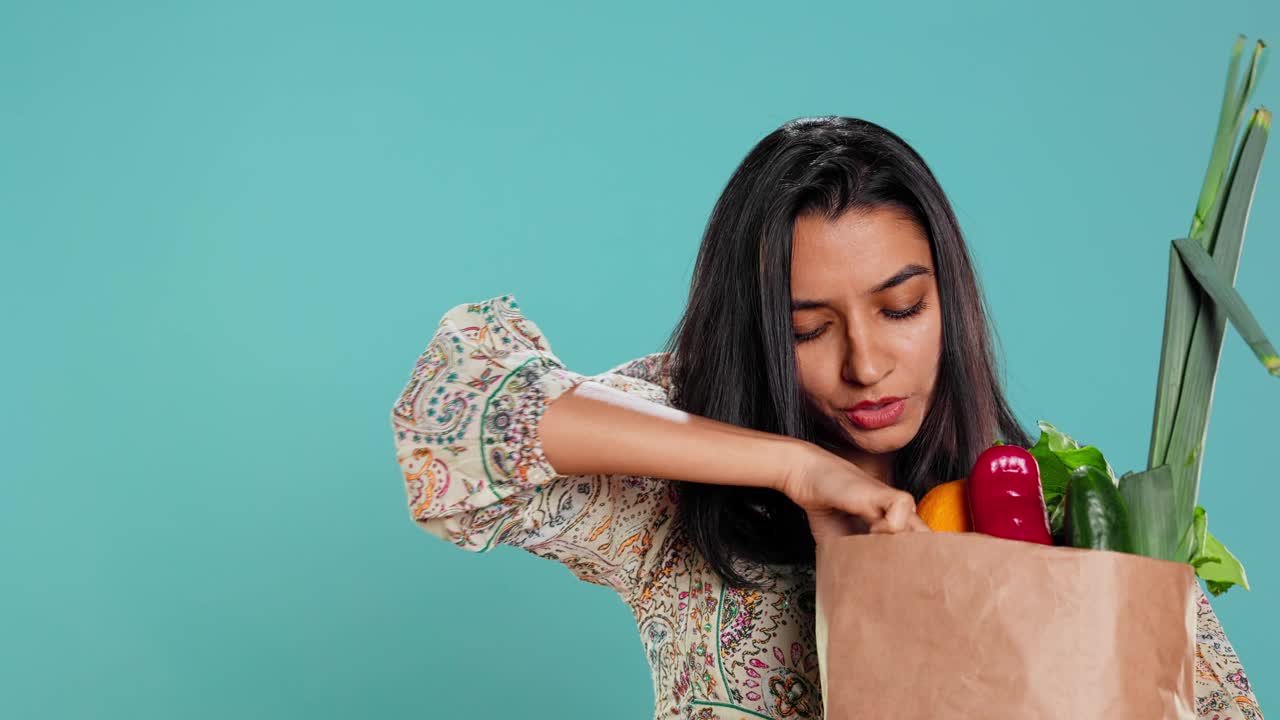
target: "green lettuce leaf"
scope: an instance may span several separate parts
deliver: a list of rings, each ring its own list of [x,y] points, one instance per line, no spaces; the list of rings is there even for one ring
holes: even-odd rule
[[[1037,462],[1050,523],[1050,530],[1056,537],[1062,533],[1065,520],[1063,505],[1071,473],[1081,466],[1092,466],[1107,474],[1114,483],[1119,484],[1114,471],[1099,449],[1093,446],[1082,446],[1073,438],[1050,423],[1041,420],[1037,423],[1041,433],[1037,442],[1029,451]]]
[[[1223,594],[1233,586],[1238,585],[1246,590],[1250,590],[1244,568],[1239,560],[1215,537],[1207,529],[1207,513],[1203,507],[1197,506],[1191,528],[1191,554],[1187,561],[1195,568],[1197,576],[1204,580],[1210,593],[1216,596]]]

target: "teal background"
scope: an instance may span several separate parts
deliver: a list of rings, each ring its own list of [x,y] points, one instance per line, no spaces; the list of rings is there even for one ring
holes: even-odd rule
[[[974,253],[1004,346],[1010,396],[1026,425],[1041,417],[1102,448],[1120,472],[1145,462],[1163,312],[1169,239],[1186,232],[1212,141],[1230,46],[1237,32],[1280,43],[1280,6],[1265,2],[1090,2],[717,4],[435,5],[420,3],[5,3],[0,6],[0,296],[4,310],[0,618],[0,716],[11,718],[650,718],[653,700],[648,668],[627,607],[607,589],[578,582],[565,568],[508,547],[472,556],[421,532],[408,520],[388,412],[439,318],[450,306],[513,292],[570,368],[590,374],[658,348],[680,313],[701,231],[724,182],[751,146],[784,120],[829,112],[865,117],[899,132],[925,156],[951,197]],[[1254,587],[1214,601],[1267,710],[1280,684],[1274,418],[1280,392],[1232,329],[1223,354],[1201,492],[1215,533],[1244,560]],[[1280,168],[1264,163],[1237,285],[1273,339],[1280,333]],[[1269,70],[1254,103],[1280,104],[1280,68]]]

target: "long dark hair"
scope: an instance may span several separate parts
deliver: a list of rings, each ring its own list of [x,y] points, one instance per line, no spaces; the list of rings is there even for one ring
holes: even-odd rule
[[[896,134],[874,123],[849,117],[827,116],[792,119],[761,140],[735,170],[709,217],[695,265],[687,307],[665,347],[671,358],[672,404],[686,411],[732,424],[803,439],[830,448],[851,443],[836,424],[808,400],[797,381],[790,309],[790,280],[793,227],[796,216],[816,211],[831,220],[849,211],[891,207],[907,212],[928,235],[936,274],[943,324],[942,350],[932,403],[915,438],[895,455],[894,484],[919,498],[939,483],[966,476],[978,454],[996,439],[1028,447],[1032,444],[1005,400],[994,354],[986,307],[958,222],[941,187],[921,156]],[[681,518],[690,539],[730,586],[760,588],[764,584],[741,573],[738,565],[813,565],[815,546],[804,511],[778,490],[677,481]]]

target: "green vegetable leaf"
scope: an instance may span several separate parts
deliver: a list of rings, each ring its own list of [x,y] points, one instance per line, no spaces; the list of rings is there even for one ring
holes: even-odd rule
[[[1044,421],[1038,421],[1041,433],[1037,443],[1028,450],[1038,462],[1042,486],[1047,502],[1064,494],[1068,483],[1070,471],[1057,455],[1057,451],[1079,448],[1078,444],[1069,436],[1059,431],[1052,425]]]
[[[1211,256],[1198,244],[1186,238],[1173,240],[1174,246],[1184,263],[1201,287],[1225,314],[1259,359],[1273,376],[1280,376],[1280,354],[1267,338],[1252,312]]]
[[[1066,535],[1066,528],[1065,526],[1066,514],[1065,496],[1057,501],[1049,511],[1049,518],[1051,534],[1053,536],[1055,545],[1068,545],[1069,541]]]
[[[1229,318],[1224,308],[1215,303],[1200,289],[1174,245],[1171,249],[1171,261],[1179,266],[1174,270],[1188,285],[1191,296],[1187,318],[1187,342],[1178,353],[1185,358],[1175,404],[1170,408],[1168,417],[1159,416],[1154,424],[1168,429],[1163,454],[1149,459],[1148,467],[1169,463],[1174,474],[1175,487],[1184,508],[1194,508],[1197,502],[1206,435],[1225,334]],[[1239,264],[1246,225],[1269,132],[1269,112],[1259,108],[1254,113],[1231,171],[1217,230],[1203,240],[1215,266],[1229,282],[1234,283]],[[1166,303],[1183,303],[1170,294]]]
[[[1239,560],[1215,537],[1207,531],[1207,514],[1202,507],[1196,506],[1195,517],[1191,529],[1191,540],[1192,552],[1188,560],[1196,570],[1196,575],[1205,580],[1210,593],[1216,596],[1226,592],[1234,585],[1238,585],[1246,590],[1250,590],[1244,568]]]
[[[1109,476],[1113,483],[1118,483],[1115,473],[1099,449],[1093,446],[1082,446],[1072,437],[1046,421],[1040,420],[1037,424],[1041,431],[1038,441],[1029,451],[1037,462],[1052,534],[1056,537],[1063,537],[1065,522],[1065,498],[1072,472],[1081,467],[1094,467]]]
[[[1231,588],[1231,583],[1220,582],[1209,580],[1206,584],[1211,594],[1215,596],[1221,595]]]
[[[1114,484],[1118,484],[1118,480],[1113,469],[1103,456],[1100,450],[1092,445],[1075,449],[1055,453],[1069,469],[1073,471],[1078,468],[1084,466],[1094,467],[1108,475]]]
[[[1219,595],[1229,590],[1231,586],[1238,585],[1246,590],[1250,590],[1244,568],[1238,559],[1219,541],[1211,534],[1207,534],[1209,552],[1214,555],[1215,559],[1203,563],[1196,567],[1197,575],[1205,580],[1210,591],[1214,596]]]
[[[1056,452],[1066,450],[1079,448],[1079,445],[1072,437],[1061,431],[1051,424],[1042,420],[1037,423],[1041,431],[1041,437],[1038,446],[1042,443],[1046,444],[1049,450]]]
[[[1039,443],[1029,450],[1032,455],[1036,460],[1039,468],[1041,483],[1046,503],[1050,503],[1059,498],[1066,492],[1071,470],[1057,455],[1043,447]]]
[[[1054,504],[1065,494],[1071,473],[1081,466],[1092,466],[1107,474],[1114,483],[1118,482],[1114,471],[1099,449],[1093,446],[1080,446],[1077,441],[1051,424],[1042,420],[1037,422],[1042,432],[1037,442],[1029,451],[1036,460],[1040,471],[1041,483],[1047,506]]]
[[[1138,473],[1129,472],[1120,478],[1119,488],[1128,510],[1134,550],[1137,554],[1170,561],[1188,556],[1178,554],[1178,543],[1190,523],[1188,518],[1179,515],[1172,473],[1167,464]]]
[[[1064,524],[1064,500],[1068,485],[1071,471],[1050,447],[1056,431],[1047,423],[1041,422],[1042,433],[1038,441],[1029,451],[1036,460],[1039,469],[1042,489],[1050,523],[1050,532],[1056,536],[1063,532]],[[1074,445],[1074,440],[1069,443]]]
[[[1210,556],[1206,553],[1207,537],[1207,514],[1203,507],[1197,506],[1194,511],[1192,524],[1187,528],[1187,535],[1182,544],[1187,548],[1186,553],[1187,561],[1194,566],[1218,558]]]

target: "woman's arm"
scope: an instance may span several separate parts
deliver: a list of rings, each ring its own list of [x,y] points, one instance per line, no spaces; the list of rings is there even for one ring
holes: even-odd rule
[[[659,477],[696,482],[782,489],[783,479],[807,452],[806,443],[786,436],[748,429],[692,414],[640,398],[593,381],[585,381],[550,403],[544,414],[539,429],[546,459],[562,474],[618,474]]]
[[[391,409],[390,422],[411,518],[421,529],[469,551],[484,552],[505,543],[566,564],[582,579],[631,593],[648,572],[649,550],[659,542],[676,497],[666,479],[779,488],[807,512],[815,536],[847,534],[852,514],[879,518],[870,529],[894,530],[917,520],[911,496],[886,486],[844,460],[810,443],[694,416],[671,408],[666,373],[657,353],[590,377],[564,366],[535,322],[524,315],[512,294],[456,305],[444,313]]]
[[[561,474],[620,474],[659,477],[685,481],[778,489],[807,511],[816,540],[851,533],[848,515],[858,517],[874,531],[927,530],[915,514],[914,499],[907,493],[889,487],[848,462],[814,444],[781,435],[739,427],[649,401],[588,380],[562,394],[548,405],[538,429],[545,458]]]

